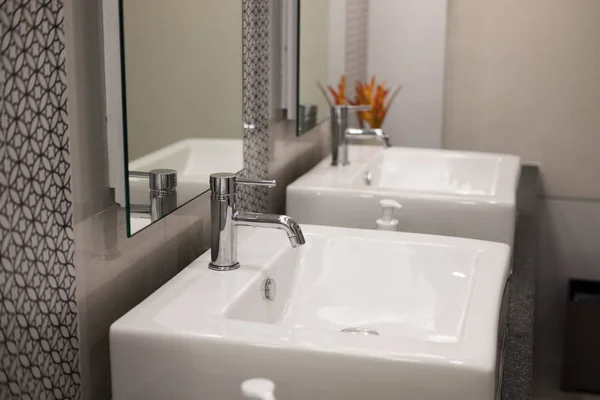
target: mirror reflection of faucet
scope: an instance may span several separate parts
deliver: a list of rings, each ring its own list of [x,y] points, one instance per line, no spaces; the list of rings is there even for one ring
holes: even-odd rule
[[[133,171],[129,171],[129,178],[141,178],[148,179],[148,186],[149,204],[130,204],[130,213],[143,214],[149,217],[152,222],[159,220],[177,209],[177,171],[172,169],[155,169],[148,172]]]
[[[379,140],[383,147],[387,148],[391,147],[391,143],[390,139],[382,129],[375,129],[349,128],[349,115],[350,111],[358,112],[371,110],[371,106],[367,105],[337,105],[331,107],[331,131],[332,139],[331,143],[332,159],[331,165],[336,167],[340,161],[343,166],[349,165],[348,154],[348,139],[368,139],[375,138]]]
[[[297,126],[298,134],[303,134],[301,133],[307,132],[315,128],[318,124],[318,106],[314,104],[298,104]]]

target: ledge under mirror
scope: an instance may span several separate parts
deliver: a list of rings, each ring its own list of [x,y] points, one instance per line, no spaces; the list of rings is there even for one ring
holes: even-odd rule
[[[128,236],[131,236],[209,190],[209,174],[216,172],[237,172],[243,168],[242,75],[242,6],[240,2],[216,0],[104,0],[104,31],[106,63],[107,116],[109,148],[118,154],[118,139],[122,140],[121,154],[125,155],[122,167],[113,173],[123,180],[124,193],[121,197],[115,184],[116,201],[127,209]],[[113,153],[110,164],[118,164],[120,160]],[[115,110],[115,103],[120,103],[121,115]]]

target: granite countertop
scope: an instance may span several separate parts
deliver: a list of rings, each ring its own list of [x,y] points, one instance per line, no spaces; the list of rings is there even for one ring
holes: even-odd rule
[[[521,400],[530,399],[532,395],[533,364],[534,322],[534,309],[536,278],[538,255],[537,249],[539,200],[541,193],[541,187],[539,169],[535,166],[523,166],[518,189],[517,201],[518,215],[513,260],[513,272],[509,283],[507,325],[504,352],[504,362],[500,400]]]

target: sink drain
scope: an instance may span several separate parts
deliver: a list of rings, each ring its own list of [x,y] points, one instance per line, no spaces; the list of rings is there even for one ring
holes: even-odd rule
[[[369,335],[379,336],[378,332],[372,329],[367,328],[355,327],[349,327],[351,328],[346,328],[341,331],[345,333],[364,335],[366,336]]]

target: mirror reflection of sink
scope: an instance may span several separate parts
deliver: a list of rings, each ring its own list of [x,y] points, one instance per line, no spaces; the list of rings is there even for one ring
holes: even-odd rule
[[[202,256],[154,294],[115,323],[110,332],[113,398],[176,399],[197,399],[200,392],[202,398],[223,399],[239,398],[239,383],[249,377],[265,376],[277,383],[277,397],[288,400],[325,399],[406,399],[494,400],[499,368],[497,346],[501,339],[500,309],[509,272],[509,247],[503,244],[449,237],[313,226],[303,226],[307,244],[292,250],[285,235],[273,230],[240,228],[238,255],[243,267],[235,271],[215,272],[208,269],[209,253]]]
[[[147,216],[134,214],[129,218],[130,228],[132,232],[138,232],[149,226],[152,222],[149,216]]]
[[[238,171],[243,169],[243,139],[187,139],[174,143],[159,150],[132,161],[129,164],[129,170],[147,172],[153,169],[173,169],[177,171],[177,188],[178,204],[186,203],[209,189],[209,175],[216,171]],[[129,179],[131,204],[149,204],[148,180],[143,178],[133,178]]]
[[[385,150],[372,146],[349,146],[350,166],[330,167],[330,160],[326,159],[287,188],[287,213],[291,215],[300,223],[372,229],[376,227],[375,222],[381,215],[379,201],[383,199],[397,200],[402,206],[399,229],[412,232],[463,237],[513,244],[516,214],[516,193],[520,170],[520,160],[517,156],[495,154],[440,150],[393,147]]]

